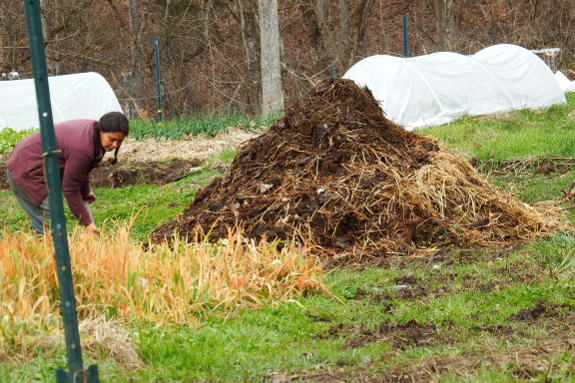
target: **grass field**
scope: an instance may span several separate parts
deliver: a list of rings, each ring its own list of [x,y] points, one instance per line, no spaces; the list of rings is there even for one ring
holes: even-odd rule
[[[430,257],[395,257],[377,267],[361,267],[326,270],[309,284],[326,288],[278,297],[263,296],[261,304],[237,304],[220,307],[215,302],[209,306],[209,315],[187,312],[194,320],[187,323],[169,322],[152,316],[148,321],[129,311],[107,310],[100,316],[85,316],[83,321],[112,335],[97,338],[97,331],[85,331],[85,365],[98,363],[102,382],[409,382],[413,381],[470,382],[575,382],[574,340],[575,316],[575,237],[570,233],[559,233],[518,248],[441,251]],[[430,128],[421,132],[463,152],[491,182],[509,191],[526,203],[559,199],[575,180],[575,96],[568,94],[568,104],[535,111],[520,111],[498,116],[463,119],[448,125]],[[100,198],[95,221],[103,222],[109,236],[120,235],[138,211],[125,244],[142,242],[159,220],[183,210],[196,191],[182,186],[206,184],[215,174],[206,172],[164,187],[150,185],[96,190]],[[67,368],[64,347],[48,316],[31,322],[15,322],[5,313],[2,324],[0,382],[53,382],[55,368]],[[22,217],[8,192],[0,192],[0,219],[15,231]],[[20,282],[2,278],[4,290]],[[4,313],[9,312],[10,301],[3,301]],[[569,209],[574,203],[566,200],[561,206]],[[574,220],[570,209],[565,219]]]

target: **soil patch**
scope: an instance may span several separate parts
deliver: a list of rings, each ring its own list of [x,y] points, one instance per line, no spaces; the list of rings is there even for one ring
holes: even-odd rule
[[[126,164],[117,163],[115,166],[105,162],[93,170],[90,174],[92,187],[106,187],[117,188],[144,183],[161,185],[173,182],[200,171],[200,167],[204,161],[197,159],[187,160],[176,159],[162,162],[155,161],[141,162],[129,162]]]
[[[549,363],[549,358],[558,353],[572,354],[573,342],[570,337],[573,324],[573,314],[555,316],[561,320],[556,327],[538,322],[549,314],[549,308],[554,312],[558,310],[567,313],[572,309],[564,307],[558,307],[545,302],[541,302],[531,311],[538,319],[534,321],[528,320],[532,325],[546,330],[527,345],[515,344],[514,339],[523,338],[528,335],[512,326],[504,325],[472,328],[472,330],[491,335],[484,343],[479,342],[468,351],[456,356],[433,356],[416,359],[396,359],[399,354],[396,350],[454,345],[458,344],[458,340],[453,338],[445,331],[438,331],[434,324],[423,325],[414,320],[403,323],[392,323],[384,322],[372,329],[368,329],[361,325],[351,326],[340,323],[331,327],[326,336],[332,338],[343,337],[347,339],[346,346],[352,348],[362,347],[372,343],[383,342],[390,343],[393,347],[392,351],[382,354],[381,361],[396,360],[395,364],[373,369],[374,361],[370,361],[349,371],[345,370],[345,360],[339,365],[339,369],[319,364],[311,371],[304,371],[288,376],[278,372],[264,378],[264,381],[285,382],[291,381],[328,382],[416,382],[439,382],[450,376],[472,379],[481,372],[494,371],[513,374],[517,379],[538,380],[546,381],[555,375],[564,376],[564,370],[570,365],[570,361]],[[509,339],[514,347],[507,351],[501,351],[493,347],[491,336],[498,340]],[[538,315],[544,311],[548,311],[546,315]]]
[[[161,185],[173,182],[199,171],[203,161],[199,159],[183,160],[179,159],[175,159],[170,161],[149,161],[145,162],[133,161],[123,164],[119,162],[115,165],[112,165],[106,161],[104,161],[90,173],[91,181],[91,187],[100,187],[119,188],[131,185],[142,184],[156,184]],[[6,167],[5,163],[0,163],[0,190],[8,190],[9,186],[6,175]]]
[[[514,246],[538,236],[550,234],[562,225],[557,219],[560,210],[549,205],[541,210],[527,206],[510,194],[486,182],[460,153],[442,145],[435,139],[405,130],[385,118],[370,91],[347,80],[327,80],[319,83],[306,97],[299,100],[265,133],[248,141],[240,147],[228,172],[200,190],[184,213],[158,226],[152,235],[152,243],[163,242],[178,234],[194,238],[197,233],[210,233],[210,241],[227,237],[229,230],[239,230],[246,238],[262,239],[297,240],[335,265],[378,261],[391,255],[433,254],[441,247],[473,248]]]
[[[565,305],[558,305],[551,303],[543,301],[539,301],[535,307],[531,309],[523,309],[507,318],[508,321],[513,321],[532,322],[537,320],[541,318],[560,318],[566,315],[566,311],[573,313],[573,308],[569,306]]]
[[[405,323],[390,323],[384,322],[374,329],[367,329],[363,325],[358,328],[354,328],[346,335],[351,339],[346,342],[346,348],[357,348],[365,346],[368,343],[374,343],[381,342],[390,343],[394,348],[403,350],[414,347],[431,347],[437,344],[448,344],[454,342],[447,336],[439,334],[435,325],[431,324],[423,325],[415,320],[411,320]],[[336,335],[338,331],[336,326],[329,331],[332,337]]]
[[[192,172],[207,159],[225,150],[237,148],[241,143],[258,136],[262,132],[250,132],[234,127],[229,127],[227,133],[222,132],[214,137],[185,137],[181,140],[159,140],[149,139],[142,141],[137,141],[131,138],[126,139],[118,154],[118,164],[110,165],[107,159],[111,158],[111,154],[107,153],[100,165],[91,172],[91,187],[113,187],[117,188],[130,185],[148,183],[166,184],[174,181]],[[0,153],[0,190],[8,190],[9,186],[6,177],[6,169],[7,155]]]

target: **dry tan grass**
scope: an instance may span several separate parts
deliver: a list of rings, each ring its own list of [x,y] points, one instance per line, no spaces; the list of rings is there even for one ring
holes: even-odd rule
[[[126,139],[121,148],[118,154],[119,160],[124,162],[131,161],[154,161],[163,160],[171,158],[192,159],[197,159],[204,160],[227,149],[236,149],[241,143],[257,136],[260,133],[253,133],[234,127],[230,127],[227,134],[221,133],[214,137],[190,137],[179,140],[156,140],[151,138],[143,141],[137,141],[131,138]],[[108,157],[113,155],[107,152]]]
[[[143,369],[145,365],[138,355],[136,348],[133,343],[133,334],[125,328],[123,321],[119,320],[106,320],[104,316],[86,318],[79,323],[79,331],[81,335],[81,346],[83,351],[91,356],[93,360],[103,359],[114,360],[117,365],[128,370]]]
[[[144,369],[145,365],[139,356],[133,341],[134,334],[127,329],[123,320],[115,319],[107,319],[102,315],[95,317],[90,317],[79,321],[79,328],[81,347],[84,357],[96,361],[104,359],[113,360],[119,368],[129,371]],[[41,332],[31,332],[22,336],[16,344],[0,346],[0,360],[5,360],[14,365],[28,362],[36,353],[41,348],[43,358],[52,358],[58,350],[65,349],[65,340],[63,330],[59,327],[52,327]]]
[[[118,343],[128,343],[126,334],[117,329],[121,323],[133,320],[164,326],[175,325],[197,326],[199,318],[215,314],[226,315],[238,307],[258,307],[316,291],[329,292],[325,286],[321,266],[295,246],[289,244],[279,251],[277,244],[263,241],[259,244],[243,241],[241,236],[231,233],[228,239],[214,245],[206,242],[176,243],[171,247],[159,245],[144,251],[141,245],[130,240],[128,227],[118,227],[116,235],[97,238],[78,228],[71,232],[69,243],[79,319],[88,320],[81,326],[88,334],[84,341],[87,348],[103,343],[99,339],[105,338],[107,343],[113,343],[111,339],[119,339]],[[0,355],[18,359],[30,352],[32,343],[49,348],[55,343],[49,340],[60,323],[57,305],[59,301],[57,279],[54,266],[52,241],[46,237],[42,240],[24,232],[11,233],[6,228],[1,234],[0,259]],[[125,357],[133,352],[120,352]],[[112,318],[107,323],[102,317]]]

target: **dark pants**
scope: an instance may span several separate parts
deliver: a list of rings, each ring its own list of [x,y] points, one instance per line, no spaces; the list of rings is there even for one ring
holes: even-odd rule
[[[6,172],[8,181],[13,192],[18,202],[30,220],[34,231],[40,234],[44,234],[44,222],[48,228],[51,221],[50,217],[49,204],[48,198],[44,199],[39,206],[34,205],[30,199],[14,181],[10,175],[8,169]]]

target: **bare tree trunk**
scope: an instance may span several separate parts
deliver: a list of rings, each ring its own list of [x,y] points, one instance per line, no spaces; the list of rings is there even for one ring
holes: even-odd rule
[[[124,110],[128,117],[131,119],[135,118],[137,107],[134,101],[136,101],[140,93],[139,84],[141,84],[141,61],[137,44],[138,32],[140,25],[138,13],[138,0],[128,0],[129,30],[130,28],[130,40],[131,68],[130,73],[125,80],[125,85],[127,88],[127,95],[131,100],[126,103],[126,107]]]
[[[49,28],[47,18],[46,16],[47,12],[47,0],[39,0],[39,4],[41,11],[41,22],[43,38],[45,38],[48,34]]]
[[[61,74],[61,66],[60,64],[61,60],[61,56],[59,46],[59,33],[55,34],[52,44],[53,58],[47,60],[49,70],[52,74],[56,76]],[[56,20],[60,20],[60,13],[59,0],[53,0],[54,12],[54,16]]]
[[[1,74],[6,75],[7,69],[7,63],[8,59],[7,50],[8,52],[6,41],[7,41],[8,31],[4,29],[7,24],[7,20],[8,16],[7,12],[5,8],[6,4],[2,1],[0,4],[0,70]]]
[[[262,95],[261,90],[262,87],[260,70],[261,62],[260,50],[256,16],[257,12],[256,9],[257,5],[254,0],[236,0],[237,10],[245,56],[245,65],[248,84],[247,83],[248,93],[248,103],[257,115],[260,113],[262,104],[261,99]]]
[[[339,40],[339,49],[338,56],[341,62],[341,70],[345,71],[359,59],[364,57],[364,43],[369,17],[375,0],[360,0],[352,10],[350,15],[350,5],[349,0],[339,0],[338,4],[339,8],[339,25],[340,23],[339,33],[333,38]]]
[[[454,20],[454,0],[434,0],[435,14],[437,22],[438,37],[440,49],[452,51],[453,49]]]
[[[126,84],[128,87],[128,95],[130,99],[126,106],[128,107],[125,112],[129,118],[135,118],[139,116],[144,96],[143,91],[142,59],[143,53],[143,37],[147,22],[149,0],[142,0],[142,7],[140,11],[138,0],[128,0],[128,7],[129,25],[131,45],[130,44],[131,62],[131,70],[129,75],[126,79]]]
[[[384,11],[383,0],[379,0],[379,4],[380,22],[380,32],[383,37],[383,45],[380,50],[380,52],[384,53],[388,53],[389,51],[389,39],[386,30],[384,18]]]
[[[342,66],[348,66],[348,61],[347,52],[349,52],[351,44],[352,45],[350,33],[350,20],[349,7],[348,0],[338,0],[339,12],[339,22],[340,26],[339,37],[339,57],[341,65],[340,70],[343,70]]]
[[[261,49],[262,100],[262,104],[261,111],[263,116],[267,116],[270,111],[279,110],[283,107],[282,102],[283,98],[281,80],[280,53],[280,42],[278,17],[277,0],[259,0],[260,33]]]
[[[299,7],[302,13],[304,24],[306,25],[307,35],[310,41],[311,46],[316,56],[316,62],[312,69],[316,72],[315,74],[326,72],[329,68],[331,61],[328,49],[328,35],[327,24],[325,18],[325,2],[322,0],[306,0],[299,3]]]
[[[58,37],[60,28],[57,27],[63,22],[60,19],[60,15],[59,0],[52,0],[50,5],[47,0],[40,0],[40,6],[43,11],[41,19],[42,31],[47,48],[46,59],[47,68],[49,75],[60,75],[60,63],[61,59],[59,49]],[[48,19],[52,20],[53,27],[51,27],[48,21]]]
[[[367,27],[367,23],[375,0],[361,0],[356,6],[352,15],[352,34],[353,38],[352,42],[353,44],[349,56],[348,66],[350,66],[358,60],[364,57],[364,44]]]
[[[515,5],[509,0],[502,0],[502,4],[504,8],[505,19],[507,20],[506,27],[510,31],[507,33],[508,37],[510,43],[517,43],[518,39],[517,24],[516,20],[517,12]]]

